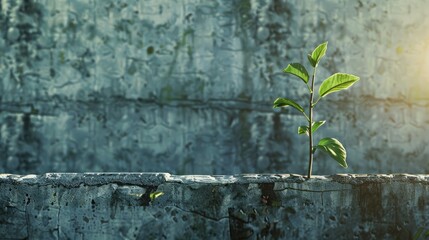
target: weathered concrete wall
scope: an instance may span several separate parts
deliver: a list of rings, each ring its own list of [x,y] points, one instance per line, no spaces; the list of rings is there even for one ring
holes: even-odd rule
[[[4,174],[0,176],[0,237],[8,239],[410,239],[417,234],[429,230],[429,175],[349,175],[317,176],[310,180],[306,180],[299,175],[178,176],[165,173],[111,173],[64,174],[53,173],[42,175],[10,175]],[[161,191],[163,195],[151,200],[150,193]]]
[[[300,81],[286,76],[280,72],[291,61],[305,62],[306,54],[320,42],[329,41],[328,54],[322,62],[318,77],[325,78],[337,70],[360,75],[362,81],[345,93],[339,93],[320,103],[316,118],[329,120],[317,137],[328,136],[339,138],[348,149],[350,169],[342,170],[333,161],[319,156],[313,168],[316,174],[392,172],[427,173],[429,152],[427,135],[428,109],[428,33],[429,20],[426,16],[429,2],[417,0],[402,1],[288,0],[222,0],[216,1],[194,0],[136,0],[132,1],[94,0],[2,0],[0,4],[0,172],[25,173],[104,171],[164,171],[179,174],[229,174],[259,172],[306,172],[306,138],[296,136],[296,128],[305,121],[292,111],[276,113],[271,109],[272,100],[280,96],[301,99],[306,95]]]

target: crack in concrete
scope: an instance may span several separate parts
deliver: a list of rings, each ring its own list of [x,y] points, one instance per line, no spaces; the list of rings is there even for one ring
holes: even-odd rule
[[[27,210],[28,206],[28,205],[25,206],[25,210],[26,226],[27,235],[26,237],[27,239],[30,235],[30,223],[28,209]]]
[[[277,189],[276,189],[272,191],[279,192],[286,190],[292,190],[306,192],[322,193],[329,192],[340,192],[351,191],[354,189],[336,189],[318,190],[300,189],[299,188],[285,187],[287,188]]]
[[[59,209],[58,207],[57,220],[57,239],[60,239],[60,230],[61,226],[60,222],[61,218],[60,220],[61,205],[59,201],[58,200],[58,205]]]
[[[229,216],[226,216],[217,218],[208,216],[203,214],[203,213],[196,211],[190,210],[186,210],[178,206],[174,206],[176,205],[172,206],[173,207],[178,209],[184,212],[190,213],[201,216],[201,217],[214,221],[218,222],[224,219],[229,219]]]

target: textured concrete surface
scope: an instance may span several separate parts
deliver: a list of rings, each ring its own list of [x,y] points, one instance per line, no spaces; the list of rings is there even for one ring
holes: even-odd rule
[[[231,175],[179,176],[166,173],[50,173],[42,175],[18,175],[4,174],[0,175],[0,236],[4,239],[348,239],[410,239],[420,232],[429,230],[429,176],[400,174],[392,175],[348,175],[316,176],[308,181],[300,175]],[[150,193],[163,192],[161,196],[151,200]]]
[[[306,95],[300,81],[284,75],[280,71],[290,62],[305,62],[307,53],[322,41],[329,41],[328,51],[317,75],[322,79],[337,71],[349,72],[361,76],[361,81],[345,93],[339,93],[320,103],[316,118],[328,121],[316,137],[335,137],[341,140],[348,150],[350,168],[345,171],[324,156],[317,156],[314,167],[315,174],[354,173],[388,173],[401,172],[428,173],[428,115],[429,37],[427,12],[429,1],[411,0],[378,1],[374,0],[349,1],[343,0],[221,0],[215,1],[195,0],[1,0],[0,8],[0,171],[21,174],[56,172],[112,171],[152,171],[179,174],[220,174],[290,172],[305,173],[307,156],[306,139],[295,133],[304,120],[293,111],[275,113],[271,108],[274,98],[282,96],[299,100]]]

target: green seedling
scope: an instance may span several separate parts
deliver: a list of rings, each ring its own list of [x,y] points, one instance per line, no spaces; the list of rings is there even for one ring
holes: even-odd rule
[[[150,193],[150,194],[149,196],[151,201],[153,201],[157,198],[165,194],[163,192],[155,191],[157,192]]]
[[[349,88],[351,86],[359,80],[359,77],[350,74],[342,73],[336,73],[324,80],[321,84],[318,91],[318,97],[316,101],[314,101],[314,90],[316,70],[321,59],[325,54],[327,50],[327,42],[325,42],[316,47],[312,53],[308,55],[308,60],[313,69],[311,79],[305,67],[299,63],[291,63],[282,71],[293,75],[301,79],[306,86],[309,92],[309,98],[308,113],[307,115],[303,107],[293,100],[286,98],[277,98],[274,102],[274,108],[286,107],[290,106],[299,111],[306,118],[308,125],[298,127],[298,134],[306,134],[309,138],[309,158],[308,173],[307,177],[311,179],[313,160],[313,155],[317,149],[327,153],[331,157],[338,162],[338,164],[347,169],[346,155],[347,157],[346,150],[339,140],[332,138],[322,138],[317,145],[313,147],[313,135],[326,121],[313,121],[314,114],[313,110],[319,101],[323,98],[332,93]]]

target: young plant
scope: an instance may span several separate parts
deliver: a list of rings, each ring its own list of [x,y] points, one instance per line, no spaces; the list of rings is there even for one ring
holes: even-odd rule
[[[274,102],[274,108],[277,108],[290,106],[301,112],[308,122],[308,125],[298,127],[298,134],[306,134],[309,138],[309,153],[308,178],[311,178],[313,161],[313,155],[317,149],[327,153],[331,157],[339,163],[342,167],[347,168],[346,155],[346,151],[343,145],[335,138],[322,138],[317,145],[313,147],[313,135],[326,121],[313,121],[314,114],[313,109],[320,100],[331,93],[346,89],[359,80],[359,77],[350,74],[342,73],[336,73],[324,80],[320,86],[318,92],[318,97],[316,101],[314,101],[314,90],[316,71],[318,65],[321,59],[325,54],[327,50],[327,42],[325,42],[316,47],[312,53],[308,55],[308,60],[313,68],[311,79],[305,67],[299,63],[291,63],[282,71],[294,75],[302,80],[306,85],[309,92],[309,97],[308,114],[306,114],[304,108],[294,101],[287,98],[277,98]]]

